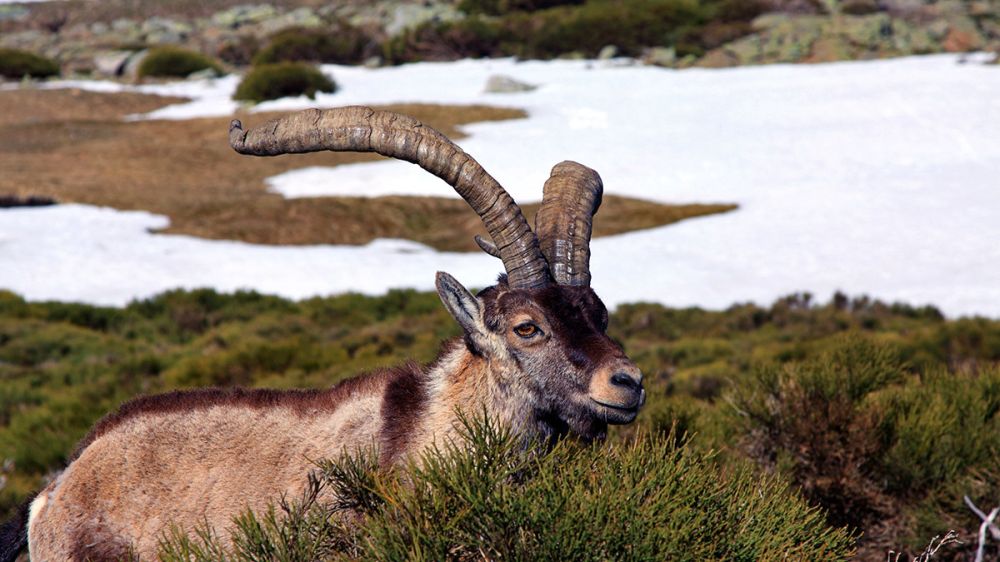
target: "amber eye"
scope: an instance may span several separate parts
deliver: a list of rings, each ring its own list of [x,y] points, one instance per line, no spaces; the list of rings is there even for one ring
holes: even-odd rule
[[[523,338],[531,338],[541,331],[536,325],[530,322],[526,322],[514,327],[514,332],[519,336]]]

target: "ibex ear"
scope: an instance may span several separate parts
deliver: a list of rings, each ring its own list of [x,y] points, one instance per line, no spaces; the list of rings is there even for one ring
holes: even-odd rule
[[[443,303],[449,312],[463,329],[468,336],[474,337],[485,333],[486,329],[483,317],[483,309],[481,301],[467,290],[464,286],[448,273],[438,272],[436,276],[436,285],[437,291]]]

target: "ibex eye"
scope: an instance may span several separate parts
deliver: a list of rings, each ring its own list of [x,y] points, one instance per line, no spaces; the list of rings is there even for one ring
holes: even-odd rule
[[[528,322],[519,325],[514,328],[514,332],[519,336],[523,338],[528,338],[532,337],[537,334],[540,330],[535,324]]]

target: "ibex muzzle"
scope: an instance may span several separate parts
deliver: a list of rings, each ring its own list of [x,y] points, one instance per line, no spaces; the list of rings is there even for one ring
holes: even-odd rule
[[[476,238],[482,248],[502,260],[506,272],[495,285],[474,295],[447,273],[438,273],[436,285],[443,304],[462,328],[464,337],[445,343],[436,362],[426,366],[409,365],[362,375],[325,390],[297,391],[203,389],[135,399],[100,421],[79,445],[65,471],[42,491],[19,519],[0,528],[0,553],[14,558],[27,542],[33,560],[89,560],[156,559],[158,541],[172,525],[189,530],[206,523],[222,534],[244,509],[262,510],[283,494],[298,494],[304,486],[314,459],[348,454],[375,445],[381,466],[393,468],[431,446],[458,439],[459,411],[489,414],[529,440],[574,435],[586,440],[604,437],[608,425],[633,422],[645,399],[641,373],[606,332],[609,312],[590,287],[589,250],[592,217],[601,203],[602,183],[595,171],[570,161],[556,165],[546,185],[534,232],[509,194],[473,159],[439,133],[406,116],[359,107],[305,111],[244,131],[237,120],[230,127],[230,143],[238,152],[263,156],[325,150],[370,151],[416,163],[451,184],[481,217],[492,241]]]

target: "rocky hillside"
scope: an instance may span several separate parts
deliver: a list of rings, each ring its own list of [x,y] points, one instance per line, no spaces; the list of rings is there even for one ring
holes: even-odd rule
[[[713,67],[784,62],[828,62],[944,52],[1000,51],[1000,0],[588,0],[514,0],[443,2],[404,0],[325,2],[305,0],[278,0],[265,4],[238,4],[233,0],[210,2],[152,2],[148,0],[71,1],[0,5],[0,48],[15,48],[52,58],[61,65],[63,75],[118,76],[132,74],[149,47],[177,44],[196,49],[232,67],[248,66],[259,51],[269,46],[279,32],[291,29],[312,30],[314,34],[351,38],[353,50],[349,62],[373,65],[486,56],[517,56],[525,58],[550,58],[558,56],[629,56],[647,63],[673,67],[704,66]]]

